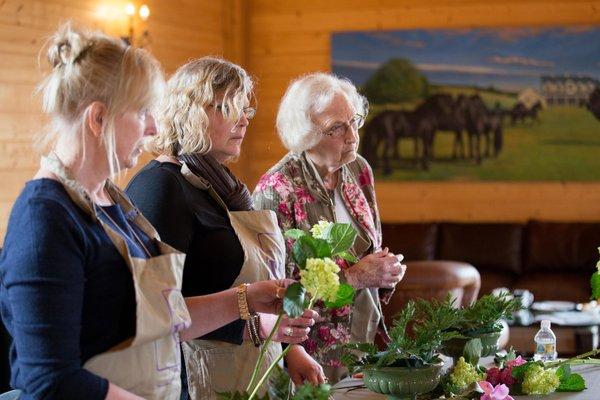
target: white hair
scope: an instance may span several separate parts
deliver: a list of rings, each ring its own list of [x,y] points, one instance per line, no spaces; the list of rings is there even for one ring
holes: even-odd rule
[[[319,142],[320,138],[316,133],[316,127],[314,123],[314,115],[324,111],[331,103],[336,94],[342,94],[353,107],[356,113],[366,116],[368,112],[368,100],[359,93],[354,85],[348,80],[329,73],[311,73],[300,77],[292,81],[281,101],[276,120],[276,128],[284,147],[293,152],[299,153],[312,148]]]

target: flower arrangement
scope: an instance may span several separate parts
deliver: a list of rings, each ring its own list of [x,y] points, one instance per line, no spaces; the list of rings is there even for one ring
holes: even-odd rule
[[[427,301],[421,299],[411,300],[399,314],[395,317],[389,333],[390,341],[384,351],[379,351],[374,344],[366,343],[353,343],[345,345],[347,350],[343,361],[349,368],[355,372],[371,367],[418,367],[440,363],[439,351],[444,341],[461,336],[451,328],[459,322],[458,310],[453,307],[449,297],[443,302],[436,300]],[[365,354],[356,354],[356,350]]]
[[[337,308],[352,304],[355,292],[352,286],[344,283],[340,283],[338,275],[340,269],[336,263],[337,259],[342,259],[353,262],[358,261],[349,251],[357,236],[357,231],[349,224],[320,221],[307,232],[299,229],[290,229],[285,232],[285,236],[294,242],[292,248],[292,256],[294,261],[300,269],[300,281],[289,285],[283,299],[283,307],[273,328],[262,347],[250,381],[245,392],[241,393],[218,393],[221,400],[250,400],[254,399],[263,400],[290,399],[294,400],[315,399],[327,399],[330,391],[330,386],[326,384],[318,386],[304,385],[298,388],[294,395],[279,396],[276,391],[271,390],[261,398],[257,397],[258,390],[266,381],[290,348],[289,345],[281,354],[267,369],[263,376],[259,378],[258,374],[264,359],[265,350],[279,326],[284,314],[292,318],[298,317],[307,309],[311,309],[316,301],[321,300],[328,308]],[[279,378],[277,388],[285,387],[280,381],[287,375],[280,373],[276,374]]]

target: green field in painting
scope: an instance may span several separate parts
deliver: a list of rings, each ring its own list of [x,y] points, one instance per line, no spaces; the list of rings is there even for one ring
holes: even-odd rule
[[[504,147],[498,158],[486,158],[480,166],[471,160],[451,159],[454,133],[437,132],[434,147],[435,158],[431,164],[429,171],[421,171],[413,161],[413,140],[405,139],[400,142],[401,159],[392,161],[393,174],[384,176],[379,169],[376,173],[379,180],[405,181],[420,180],[443,181],[591,181],[600,180],[600,124],[586,108],[570,107],[551,107],[541,110],[538,122],[517,123],[514,127],[506,119],[504,131]],[[492,92],[479,92],[490,107],[498,101],[507,109],[515,102],[514,97]],[[384,108],[400,108],[407,109],[413,107],[405,104],[400,106],[372,107],[370,115],[374,115]],[[464,88],[456,88],[453,94],[469,92]],[[463,133],[466,150],[468,146],[467,135]],[[452,88],[445,87],[443,92],[453,92]]]

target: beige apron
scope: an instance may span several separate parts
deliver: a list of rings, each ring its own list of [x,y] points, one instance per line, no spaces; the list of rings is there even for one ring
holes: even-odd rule
[[[127,248],[125,239],[110,226],[97,217],[96,208],[85,191],[78,182],[71,179],[58,159],[53,155],[42,158],[42,167],[54,173],[63,185],[71,199],[93,219],[101,225],[126,262],[132,274],[136,298],[136,335],[106,352],[93,357],[85,363],[84,368],[137,395],[149,400],[178,400],[181,392],[179,336],[178,332],[190,325],[191,320],[181,292],[182,277],[185,254],[181,253],[159,240],[158,234],[149,222],[136,210],[135,224],[148,236],[154,238],[161,255],[146,259],[132,257]],[[126,214],[135,208],[123,193],[107,179],[105,187],[115,203],[120,205]]]
[[[235,287],[243,283],[251,283],[264,280],[285,278],[285,243],[274,212],[270,210],[242,211],[229,211],[226,205],[206,180],[193,174],[184,163],[181,170],[184,177],[196,188],[207,191],[228,213],[230,222],[240,242],[244,252],[244,261],[239,274],[231,287]],[[189,396],[193,400],[216,399],[216,392],[245,390],[249,382],[260,352],[260,348],[256,348],[249,339],[240,345],[219,341],[197,339],[182,343],[188,381]],[[267,348],[261,371],[261,376],[282,351],[280,343],[271,342]],[[262,387],[261,394],[265,391],[266,387]]]

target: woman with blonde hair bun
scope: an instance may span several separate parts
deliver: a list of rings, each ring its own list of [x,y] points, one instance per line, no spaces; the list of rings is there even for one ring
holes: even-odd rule
[[[254,211],[248,189],[225,165],[239,156],[246,129],[256,110],[251,104],[253,93],[253,81],[241,67],[225,60],[212,57],[203,57],[181,66],[169,80],[165,102],[159,118],[159,133],[152,139],[151,146],[158,157],[143,168],[131,181],[126,190],[167,243],[186,254],[182,293],[186,296],[202,295],[261,280],[284,277],[285,244],[273,211]],[[200,335],[182,344],[187,372],[190,397],[194,399],[216,399],[216,392],[245,390],[249,382],[263,342],[274,325],[276,318],[253,311],[251,318],[240,319],[208,335]],[[324,378],[321,367],[297,344],[307,339],[316,314],[307,310],[302,317],[295,319],[284,318],[275,336],[275,341],[291,344],[286,358],[289,374],[295,383],[322,383]],[[267,349],[262,371],[281,353],[281,344],[272,342]]]
[[[93,399],[104,400],[137,399],[174,400],[180,397],[180,340],[197,337],[239,318],[241,308],[276,314],[281,306],[281,292],[290,280],[256,282],[240,291],[233,289],[210,295],[183,299],[181,292],[182,271],[185,255],[161,241],[155,230],[123,193],[110,180],[111,176],[135,165],[146,141],[157,133],[152,111],[163,93],[164,79],[157,61],[146,52],[104,35],[75,29],[68,24],[59,28],[49,42],[47,52],[51,70],[42,85],[44,110],[52,119],[49,131],[39,142],[47,152],[35,177],[26,184],[13,206],[0,259],[0,309],[3,321],[13,340],[10,352],[12,387],[21,390],[20,399]]]

